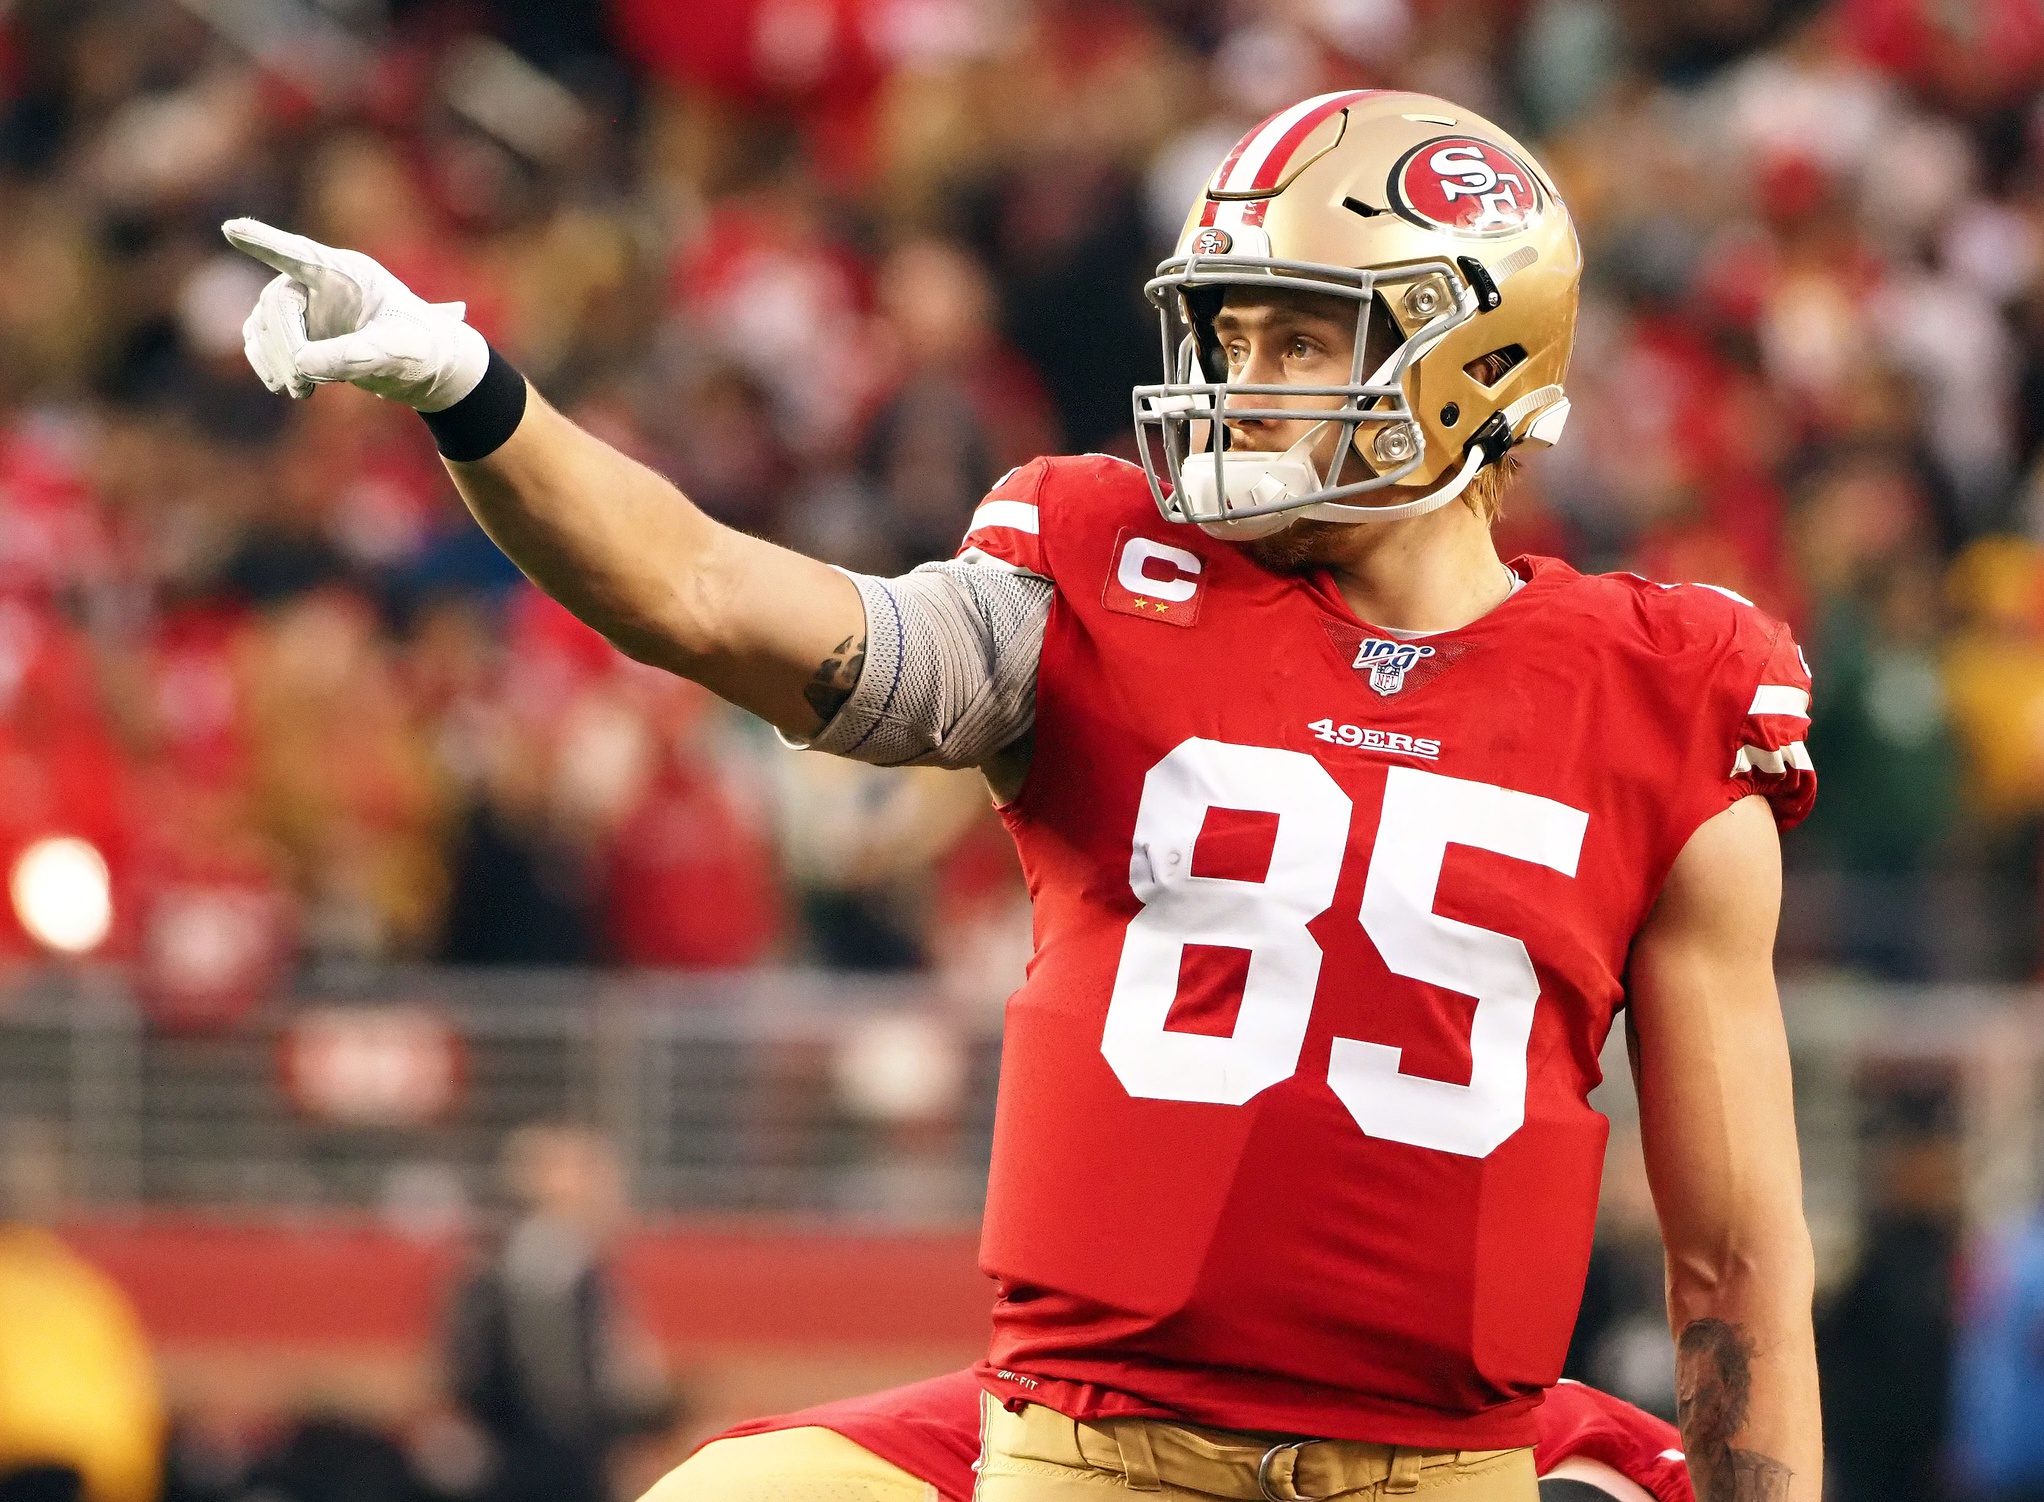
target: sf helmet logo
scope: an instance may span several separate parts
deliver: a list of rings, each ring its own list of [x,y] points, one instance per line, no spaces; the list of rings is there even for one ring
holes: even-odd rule
[[[1386,639],[1370,638],[1360,642],[1352,668],[1368,671],[1370,687],[1381,696],[1396,695],[1405,685],[1406,675],[1424,659],[1435,655],[1435,647]]]
[[[1202,229],[1195,238],[1192,246],[1194,253],[1201,255],[1219,255],[1227,253],[1233,246],[1232,236],[1226,230],[1214,227],[1208,227]]]
[[[1469,137],[1447,137],[1427,142],[1408,153],[1393,172],[1393,196],[1406,216],[1428,225],[1471,235],[1502,235],[1522,229],[1539,209],[1538,189],[1531,170],[1501,148]]]

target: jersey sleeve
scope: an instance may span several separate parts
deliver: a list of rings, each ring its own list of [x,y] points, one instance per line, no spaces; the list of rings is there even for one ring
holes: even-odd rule
[[[1809,815],[1816,796],[1816,769],[1804,742],[1810,724],[1811,678],[1789,628],[1737,595],[1711,585],[1654,585],[1648,599],[1658,642],[1651,671],[1658,682],[1646,693],[1657,741],[1676,761],[1652,778],[1659,785],[1649,817],[1656,825],[1654,864],[1663,877],[1700,826],[1747,796],[1765,797],[1779,829],[1789,830]]]
[[[1727,775],[1737,797],[1756,793],[1767,798],[1780,829],[1791,829],[1808,815],[1816,799],[1817,773],[1804,741],[1808,733],[1812,683],[1806,662],[1788,627],[1747,606],[1739,625],[1740,645],[1728,659],[1730,701],[1738,721],[1729,739]]]
[[[1048,579],[1053,577],[1044,544],[1042,519],[1045,482],[1052,472],[1052,460],[1040,458],[1009,472],[976,507],[957,555],[960,560],[1006,566]]]
[[[954,768],[977,766],[1024,735],[1033,723],[1037,676],[1053,587],[1048,581],[1016,568],[956,560],[927,564],[894,580],[848,574],[861,594],[866,626],[863,663],[853,693],[806,744],[782,735],[786,743],[881,766],[927,765]]]

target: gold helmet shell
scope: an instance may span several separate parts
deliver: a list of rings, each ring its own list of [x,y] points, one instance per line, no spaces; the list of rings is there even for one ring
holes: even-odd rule
[[[1165,382],[1134,392],[1139,444],[1159,507],[1167,518],[1227,530],[1269,530],[1302,515],[1347,522],[1422,514],[1459,494],[1478,470],[1518,444],[1554,442],[1568,413],[1563,385],[1574,336],[1582,259],[1573,224],[1550,179],[1522,146],[1494,124],[1445,100],[1409,92],[1366,90],[1320,95],[1273,115],[1238,141],[1194,204],[1174,254],[1145,288],[1162,319]],[[1341,386],[1253,386],[1228,381],[1209,327],[1222,295],[1229,286],[1277,287],[1347,298],[1358,307],[1353,379]],[[1324,482],[1309,463],[1225,452],[1206,438],[1218,406],[1234,417],[1299,417],[1298,408],[1249,405],[1264,395],[1342,397],[1341,405],[1321,415],[1345,428]]]

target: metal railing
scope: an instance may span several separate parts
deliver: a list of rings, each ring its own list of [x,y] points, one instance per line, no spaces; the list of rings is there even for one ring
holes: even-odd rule
[[[0,1117],[39,1117],[65,1125],[79,1192],[90,1204],[268,1209],[357,1207],[428,1220],[495,1197],[495,1158],[509,1130],[535,1119],[572,1119],[603,1127],[622,1152],[639,1205],[663,1213],[763,1211],[901,1219],[972,1219],[981,1207],[998,1063],[998,1018],[958,1015],[922,984],[793,971],[710,977],[592,972],[508,973],[422,969],[303,987],[221,1034],[182,1036],[153,1031],[114,980],[86,971],[17,987],[0,1006]],[[1786,987],[1811,1220],[1828,1262],[1848,1253],[1864,1190],[1864,1144],[1899,1085],[1939,1097],[1937,1129],[1958,1142],[1967,1218],[1978,1225],[2033,1202],[2044,1182],[2039,1132],[2044,1076],[2044,1009],[2029,991],[1799,983]],[[1622,1130],[1634,1114],[1621,1030],[1614,1029],[1596,1102]]]
[[[418,970],[302,990],[219,1034],[159,1034],[113,983],[86,975],[18,990],[0,1011],[0,1114],[63,1124],[77,1193],[87,1204],[272,1208],[358,1207],[428,1218],[495,1195],[494,1163],[506,1133],[533,1120],[572,1120],[602,1127],[623,1154],[638,1204],[653,1211],[855,1213],[868,1206],[891,1218],[971,1218],[980,1208],[998,1062],[997,1022],[952,1019],[922,987],[797,972],[715,977]]]

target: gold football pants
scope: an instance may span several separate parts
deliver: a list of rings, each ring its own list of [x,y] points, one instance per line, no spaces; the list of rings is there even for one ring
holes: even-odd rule
[[[641,1502],[939,1502],[937,1490],[828,1429],[807,1427],[713,1442],[651,1487]]]
[[[1297,1447],[1274,1446],[1240,1435],[1141,1419],[1082,1425],[1035,1404],[1013,1415],[989,1398],[983,1400],[986,1451],[975,1502],[1110,1502],[1113,1497],[1140,1493],[1144,1502],[1262,1502],[1317,1502],[1326,1497],[1352,1502],[1537,1502],[1531,1450],[1434,1452],[1356,1442],[1318,1442]],[[934,1488],[831,1431],[802,1428],[712,1443],[652,1488],[642,1502],[939,1502]]]
[[[1208,1502],[1215,1498],[1275,1502],[1393,1502],[1406,1496],[1422,1502],[1538,1502],[1532,1449],[1436,1452],[1350,1440],[1277,1445],[1245,1434],[1136,1419],[1081,1424],[1036,1404],[1012,1414],[989,1397],[983,1399],[984,1457],[975,1502],[1104,1502],[1111,1497],[1141,1493],[1155,1502]]]

